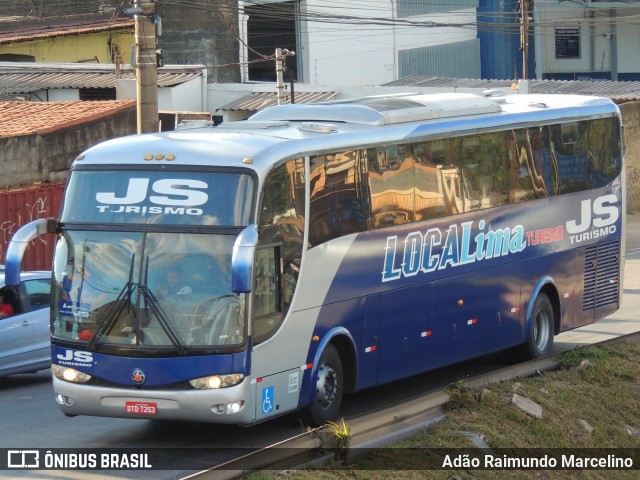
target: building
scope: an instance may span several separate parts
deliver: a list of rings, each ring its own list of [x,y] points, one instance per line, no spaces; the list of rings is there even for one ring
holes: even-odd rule
[[[0,62],[54,62],[87,63],[130,63],[131,55],[131,48],[134,44],[134,24],[133,19],[113,15],[120,2],[110,2],[98,0],[88,0],[80,2],[61,2],[53,0],[40,0],[36,2],[29,0],[5,0],[0,11]],[[104,9],[109,3],[113,3],[113,9]]]
[[[156,2],[161,28],[156,29],[160,34],[157,39],[157,46],[162,52],[164,63],[179,65],[204,64],[207,68],[207,78],[209,83],[236,83],[241,81],[238,59],[240,37],[237,30],[238,0],[217,0],[209,2]]]
[[[377,85],[411,75],[432,75],[471,78],[481,78],[480,43],[476,30],[478,0],[393,0],[388,2],[360,1],[341,3],[312,0],[240,0],[239,32],[242,38],[240,60],[243,66],[242,81],[272,79],[274,48],[279,47],[296,53],[286,60],[298,81],[311,84]]]
[[[25,100],[35,102],[59,101],[136,99],[136,82],[134,69],[129,65],[101,64],[0,62],[0,100]],[[158,101],[159,109],[167,111],[188,111],[203,112],[207,111],[207,69],[202,65],[168,65],[157,69]]]
[[[640,12],[640,1],[636,0],[613,1],[587,0],[537,0],[534,5],[533,14],[533,22],[535,34],[535,51],[536,79],[588,80],[604,80],[635,81],[640,80],[640,30],[637,19]]]

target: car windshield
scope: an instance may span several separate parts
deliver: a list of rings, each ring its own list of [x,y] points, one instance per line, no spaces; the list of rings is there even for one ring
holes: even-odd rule
[[[91,349],[106,345],[127,346],[131,348],[161,347],[165,349],[170,348],[183,354],[192,349],[213,348],[242,344],[245,336],[244,296],[231,292],[231,257],[235,235],[181,233],[66,231],[59,238],[55,249],[54,268],[53,336],[57,338],[88,343]]]

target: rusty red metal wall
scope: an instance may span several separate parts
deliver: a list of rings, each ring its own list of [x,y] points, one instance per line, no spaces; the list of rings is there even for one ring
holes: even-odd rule
[[[58,218],[62,201],[65,182],[43,185],[39,184],[34,186],[0,192],[0,263],[4,263],[7,246],[13,235],[20,227],[36,219],[53,217]],[[36,239],[27,247],[22,264],[22,270],[51,270],[55,235],[46,235]]]

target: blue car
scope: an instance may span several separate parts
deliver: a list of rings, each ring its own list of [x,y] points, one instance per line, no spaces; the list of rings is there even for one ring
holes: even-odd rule
[[[10,299],[15,313],[10,316],[0,319],[0,377],[14,374],[36,372],[50,367],[50,316],[51,272],[45,271],[22,272],[19,290],[12,295]],[[4,267],[0,265],[0,288],[5,287],[5,276]]]

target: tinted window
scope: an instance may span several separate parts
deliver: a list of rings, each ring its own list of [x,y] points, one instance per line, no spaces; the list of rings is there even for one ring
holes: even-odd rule
[[[510,170],[509,172],[507,137],[505,132],[476,135],[462,138],[460,144],[460,168],[463,185],[464,211],[470,211],[504,205],[509,202]]]
[[[244,226],[249,223],[253,196],[253,178],[247,174],[237,173],[188,172],[160,170],[143,171],[73,171],[68,182],[61,219],[66,222],[130,223],[145,224],[174,224],[224,226]]]
[[[368,180],[371,202],[371,215],[369,221],[370,228],[379,228],[387,226],[398,225],[415,221],[414,210],[414,162],[410,144],[391,147],[367,150],[368,168]]]
[[[312,246],[348,233],[380,228],[449,215],[478,210],[604,186],[619,175],[622,161],[619,123],[616,118],[608,118],[487,133],[336,153],[311,158],[311,212],[309,241]]]
[[[304,234],[305,185],[304,170],[304,161],[299,159],[289,161],[273,170],[268,176],[264,184],[260,215],[260,243],[256,257],[256,268],[254,292],[254,342],[259,343],[275,333],[281,324],[288,310],[296,287],[301,260]]]
[[[598,188],[607,185],[620,173],[622,160],[621,155],[621,143],[619,133],[620,133],[616,119],[599,119],[587,123],[585,134],[588,139],[588,154],[591,171],[591,187]]]
[[[339,236],[360,231],[364,228],[362,181],[362,175],[363,157],[367,155],[362,151],[353,150],[334,154],[316,156],[310,159],[310,202],[309,243],[315,245]]]
[[[51,279],[35,279],[33,280],[28,280],[24,281],[24,286],[30,301],[31,305],[34,309],[49,307],[51,292]]]
[[[584,134],[584,121],[579,126],[575,123],[555,125],[550,127],[552,157],[557,167],[558,185],[558,193],[569,193],[584,190],[590,187],[590,175],[588,161],[587,138]]]
[[[548,127],[538,127],[534,128],[515,130],[507,134],[511,161],[511,170],[512,174],[510,199],[511,203],[530,200],[537,198],[543,198],[554,195],[557,190],[557,167],[549,145]]]

